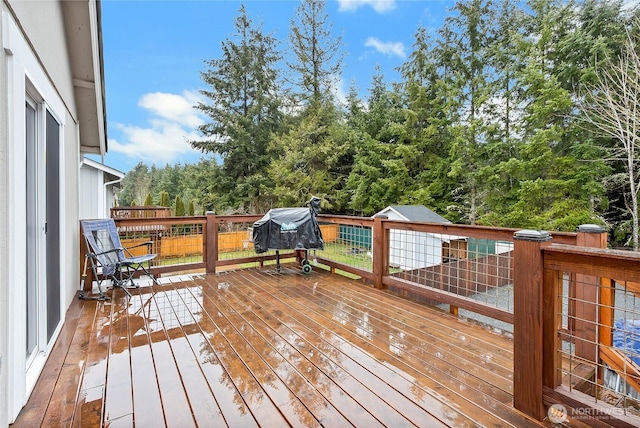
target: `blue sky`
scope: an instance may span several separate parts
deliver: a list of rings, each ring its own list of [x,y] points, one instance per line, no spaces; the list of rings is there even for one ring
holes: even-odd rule
[[[125,0],[102,0],[102,18],[109,153],[104,158],[104,164],[126,173],[141,161],[149,165],[183,164],[196,162],[204,155],[192,149],[186,141],[200,138],[195,128],[206,120],[193,107],[200,99],[198,91],[204,87],[199,74],[206,69],[203,60],[220,59],[222,42],[233,38],[234,22],[241,4],[245,5],[248,17],[256,24],[260,23],[265,33],[272,33],[280,42],[280,48],[286,48],[291,20],[300,2],[292,0],[217,1],[213,0],[178,1],[158,0],[129,1]],[[343,75],[338,77],[339,93],[345,94],[353,81],[365,97],[378,64],[388,81],[399,80],[394,69],[405,62],[410,52],[414,34],[419,25],[434,30],[441,26],[443,18],[454,4],[452,0],[439,1],[359,0],[328,0],[326,8],[335,36],[342,36],[344,47]]]

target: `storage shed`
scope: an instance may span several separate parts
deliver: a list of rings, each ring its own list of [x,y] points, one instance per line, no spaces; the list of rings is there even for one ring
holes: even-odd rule
[[[390,234],[390,252],[389,256],[390,266],[404,270],[412,270],[437,265],[453,259],[466,258],[466,237],[391,229]],[[377,213],[376,216],[385,215],[391,220],[438,223],[452,223],[423,205],[394,205],[386,208]]]

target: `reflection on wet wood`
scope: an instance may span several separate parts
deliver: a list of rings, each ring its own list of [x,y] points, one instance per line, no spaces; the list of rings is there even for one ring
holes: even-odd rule
[[[433,426],[542,426],[512,409],[512,342],[507,338],[462,321],[434,308],[416,304],[335,275],[319,272],[303,276],[297,269],[284,269],[281,275],[272,270],[250,269],[178,280],[166,277],[161,286],[146,286],[133,290],[129,300],[120,289],[109,302],[75,301],[68,314],[64,329],[29,402],[14,427],[51,426],[168,426],[173,427],[206,426],[254,427]]]

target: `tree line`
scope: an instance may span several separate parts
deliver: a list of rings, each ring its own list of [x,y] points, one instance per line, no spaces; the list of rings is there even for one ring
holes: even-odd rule
[[[379,68],[374,71],[365,95],[352,83],[345,101],[337,98],[335,85],[342,68],[343,44],[334,34],[324,0],[303,0],[293,16],[286,47],[250,19],[244,5],[240,6],[233,35],[221,42],[221,56],[204,62],[202,100],[196,107],[208,120],[198,129],[203,138],[189,143],[206,155],[199,163],[158,168],[140,163],[126,175],[119,197],[121,205],[138,204],[149,196],[157,205],[163,192],[192,204],[196,213],[212,210],[218,212],[263,213],[272,207],[303,206],[313,194],[323,199],[322,212],[368,216],[393,204],[423,204],[455,223],[459,223],[573,232],[579,224],[595,223],[608,227],[614,244],[638,246],[638,181],[636,141],[640,135],[640,83],[636,94],[615,84],[623,77],[640,80],[637,39],[640,34],[636,10],[626,9],[622,1],[474,0],[455,2],[440,28],[434,31],[418,25],[408,58],[399,68],[400,81],[388,82]],[[626,129],[610,112],[617,107],[628,113]]]

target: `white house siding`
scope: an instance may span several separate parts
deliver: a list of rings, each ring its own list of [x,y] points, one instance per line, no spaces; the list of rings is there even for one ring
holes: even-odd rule
[[[110,217],[110,210],[114,205],[115,197],[115,193],[120,182],[126,174],[98,162],[85,158],[82,162],[80,169],[80,190],[79,188],[80,219],[91,219],[106,218]]]
[[[70,112],[76,112],[69,61],[69,55],[64,31],[62,10],[60,2],[56,0],[37,0],[33,1],[11,0],[9,3],[19,21],[20,26],[28,37],[30,43],[34,46],[38,56],[55,85],[56,90],[61,94]]]
[[[101,171],[83,166],[80,169],[80,202],[80,219],[91,219],[104,218],[103,196],[102,194],[98,195],[96,189],[104,188],[103,183],[103,173]]]
[[[0,221],[0,426],[5,427],[9,422],[7,405],[2,403],[8,403],[7,357],[9,320],[7,315],[8,299],[8,274],[9,270],[8,261],[9,244],[8,239],[8,223]],[[9,121],[7,103],[8,98],[7,93],[8,84],[7,73],[7,62],[2,43],[0,43],[0,170],[0,197],[5,198],[8,194],[8,136],[8,127]],[[5,8],[4,4],[0,2],[0,39],[4,33],[5,28],[4,21]],[[3,200],[0,204],[0,219],[6,219],[8,215],[8,204]]]
[[[28,377],[25,362],[25,321],[26,294],[25,290],[27,265],[25,220],[26,216],[25,115],[26,85],[32,85],[30,91],[38,95],[37,102],[47,108],[61,125],[59,189],[60,251],[60,314],[63,322],[66,310],[75,296],[79,269],[78,244],[79,240],[78,221],[79,206],[78,202],[80,146],[78,116],[61,4],[58,0],[31,1],[7,0],[0,2],[1,21],[0,34],[0,197],[3,201],[0,206],[0,427],[4,427],[13,421],[26,401],[55,339],[56,332],[47,347],[33,365]]]

